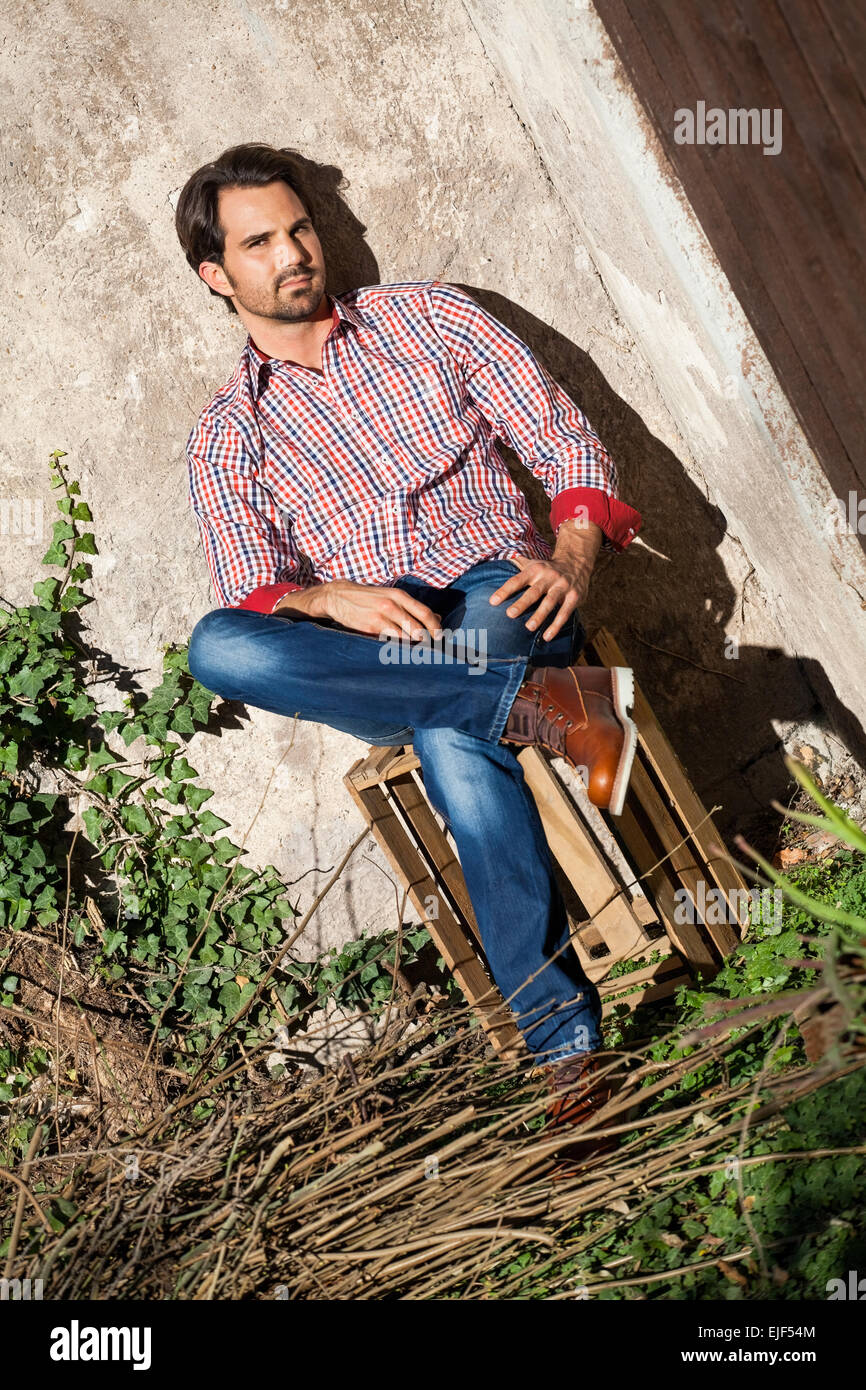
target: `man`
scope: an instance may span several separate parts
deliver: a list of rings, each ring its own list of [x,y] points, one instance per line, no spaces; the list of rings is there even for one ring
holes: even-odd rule
[[[176,228],[189,264],[248,330],[237,370],[204,408],[187,441],[190,493],[219,607],[197,622],[189,648],[190,670],[209,690],[260,708],[323,723],[378,745],[411,742],[421,762],[426,792],[453,834],[491,968],[535,1058],[550,1063],[554,1123],[576,1123],[607,1095],[593,1080],[601,1040],[599,996],[569,945],[568,922],[537,811],[511,744],[542,743],[580,770],[594,804],[621,812],[635,749],[631,672],[575,665],[586,635],[579,616],[599,549],[623,550],[642,523],[639,513],[616,498],[616,468],[583,415],[521,340],[459,288],[434,280],[369,286],[334,296],[325,292],[325,264],[297,154],[259,144],[234,146],[190,177],[177,203]],[[494,444],[508,441],[552,497],[553,552],[541,535]]]

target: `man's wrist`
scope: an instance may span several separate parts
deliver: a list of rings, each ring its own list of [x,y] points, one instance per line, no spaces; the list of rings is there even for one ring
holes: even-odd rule
[[[298,611],[313,616],[318,590],[325,586],[316,584],[285,594],[272,609],[272,613],[290,610]]]
[[[604,533],[599,525],[584,518],[579,518],[572,520],[566,519],[557,530],[554,551],[554,558],[576,558],[590,564],[594,565],[604,537]]]

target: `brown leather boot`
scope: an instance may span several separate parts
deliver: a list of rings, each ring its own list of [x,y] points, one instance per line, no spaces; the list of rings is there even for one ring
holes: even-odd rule
[[[553,1099],[547,1110],[544,1136],[561,1131],[567,1133],[577,1130],[573,1141],[565,1145],[556,1155],[562,1171],[613,1151],[618,1146],[618,1137],[614,1135],[580,1137],[580,1128],[613,1097],[616,1087],[608,1077],[598,1078],[601,1063],[595,1053],[588,1053],[544,1068]]]
[[[634,680],[631,668],[574,665],[563,668],[550,666],[528,667],[511,709],[501,741],[527,745],[538,744],[563,757],[582,776],[593,804],[615,816],[622,812],[637,743],[637,728],[627,712],[634,702]]]

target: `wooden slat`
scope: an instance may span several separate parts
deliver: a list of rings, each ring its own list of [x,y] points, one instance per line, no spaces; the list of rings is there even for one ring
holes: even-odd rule
[[[629,896],[625,893],[588,833],[561,783],[538,747],[524,747],[518,755],[526,781],[536,802],[550,848],[612,953],[618,958],[631,952],[635,947],[649,943],[650,939],[643,925],[634,912]]]
[[[688,980],[688,974],[678,956],[671,956],[625,975],[612,978],[604,978],[598,982],[599,992],[603,999],[638,986],[654,983],[660,983],[668,977],[675,976],[679,979]]]
[[[697,926],[688,922],[682,923],[677,920],[677,904],[674,894],[674,887],[663,864],[653,868],[660,856],[656,854],[639,823],[627,798],[622,814],[619,818],[618,830],[639,875],[647,875],[645,880],[653,894],[656,905],[671,941],[682,957],[697,971],[709,976],[717,973],[719,963],[705,942]]]
[[[406,889],[411,902],[469,1003],[475,1010],[494,1048],[504,1057],[515,1057],[525,1052],[525,1044],[514,1022],[509,1020],[501,994],[491,982],[448,905],[436,891],[436,885],[396,813],[379,787],[356,789],[350,774],[344,777],[345,784],[400,881]],[[432,920],[427,914],[424,899],[434,895],[438,898],[439,916]]]
[[[835,365],[845,381],[843,392],[856,408],[856,394],[864,382],[859,358],[864,336],[857,307],[862,293],[854,227],[862,224],[865,192],[857,179],[828,199],[820,171],[809,157],[808,130],[825,143],[823,162],[839,166],[839,182],[849,161],[845,150],[830,134],[833,126],[802,58],[772,0],[714,0],[715,15],[712,27],[696,24],[669,0],[665,8],[677,42],[696,80],[706,92],[723,88],[731,95],[730,106],[783,111],[783,144],[777,156],[758,155],[760,174],[745,166],[742,147],[717,145],[714,169],[722,196],[741,191],[752,199],[755,220],[766,235],[753,241],[753,257],[763,259],[764,276],[791,276],[788,295],[780,283],[777,304],[783,320],[799,335],[812,323],[822,338],[828,329],[836,344]],[[744,222],[744,206],[733,208],[734,224],[746,231],[755,229]],[[814,253],[806,262],[799,259],[803,246],[813,247]]]
[[[599,978],[605,968],[609,968],[610,960],[609,956],[604,957],[602,961],[592,957],[589,948],[592,943],[586,939],[579,927],[571,931],[570,938],[572,946],[576,953],[581,965],[587,976],[594,983]]]
[[[709,847],[714,842],[724,849],[724,841],[713,819],[707,816],[707,811],[691,784],[682,765],[664,733],[639,685],[635,679],[635,698],[632,716],[637,726],[640,745],[668,795],[674,803],[688,830],[693,831],[692,843],[703,858],[710,873],[725,894],[746,890],[745,882],[734,865],[712,854]],[[611,633],[606,628],[599,628],[589,643],[605,666],[629,666],[628,662]]]
[[[461,866],[454,849],[438,823],[421,788],[410,773],[403,773],[388,780],[388,789],[411,825],[419,841],[436,865],[439,874],[479,945],[483,944]]]
[[[699,882],[705,882],[706,867],[695,855],[691,842],[681,843],[682,833],[669,813],[643,764],[636,757],[631,778],[631,788],[650,818],[671,866],[692,898],[697,913],[700,900]],[[712,924],[706,923],[706,929],[724,958],[739,945],[739,936],[728,923]]]
[[[840,45],[831,23],[827,27],[827,42],[816,44],[810,41],[815,26],[815,0],[780,0],[780,8],[786,24],[797,44],[839,133],[841,149],[847,151],[857,167],[861,179],[866,184],[866,105],[862,85],[866,77],[866,66],[861,70],[859,76],[851,55]],[[830,0],[831,5],[838,9],[839,0]],[[866,30],[861,24],[861,40]]]
[[[609,970],[611,963],[615,958],[608,954],[601,956],[592,956],[585,952],[585,946],[582,942],[578,947],[580,939],[576,934],[572,934],[571,941],[573,947],[577,952],[587,976],[592,983],[597,984]]]
[[[355,787],[360,790],[372,786],[420,766],[419,760],[410,746],[402,747],[372,747],[366,758],[362,759],[352,774]]]
[[[632,909],[639,922],[645,927],[657,925],[659,921],[658,914],[647,897],[642,893],[631,898]]]
[[[856,264],[863,248],[863,100],[865,92],[866,14],[861,0],[697,0],[593,0],[596,8],[668,158],[812,445],[820,457],[836,495],[862,490],[864,419],[864,283]],[[698,99],[720,108],[766,108],[783,110],[782,153],[765,157],[757,147],[678,145],[672,113],[680,107],[694,110]]]
[[[688,982],[688,977],[672,976],[657,984],[649,984],[642,988],[639,993],[622,1000],[615,1000],[611,999],[602,1004],[602,1018],[612,1015],[618,1003],[628,1003],[629,1008],[634,1011],[638,1006],[658,1002],[673,995],[680,984]]]
[[[619,957],[609,953],[602,956],[590,956],[587,948],[589,944],[578,929],[572,936],[572,942],[580,957],[582,964],[590,980],[601,988],[602,984],[607,978],[613,966],[625,960],[643,956],[658,951],[664,959],[668,959],[674,963],[666,968],[672,970],[675,966],[684,979],[691,979],[689,967],[676,950],[668,937],[664,935],[653,939],[651,943],[642,945],[627,956]],[[652,966],[642,967],[643,971],[660,969],[661,961]],[[636,978],[640,972],[634,971],[627,978]],[[716,973],[717,965],[713,965],[712,973]]]
[[[649,943],[637,949],[628,956],[624,956],[620,959],[633,959],[645,955],[648,951],[652,952],[659,951],[664,956],[675,956],[680,959],[683,966],[687,969],[687,963],[681,959],[677,950],[666,933],[662,932],[661,934],[652,938]]]
[[[842,76],[841,64],[827,72],[825,65],[839,54],[833,37],[826,30],[819,44],[813,43],[814,9],[809,17],[793,4],[785,15],[774,0],[736,0],[747,22],[751,39],[760,51],[762,64],[779,96],[783,112],[799,111],[801,117],[794,126],[798,158],[785,160],[786,182],[800,207],[809,210],[819,239],[832,248],[831,257],[844,256],[859,290],[862,310],[864,269],[862,239],[847,222],[853,216],[861,229],[866,215],[866,190],[847,142],[842,140],[838,120],[832,113],[820,80],[816,80],[815,62],[823,67],[833,95],[842,98],[833,76]],[[848,110],[845,101],[833,104],[850,115],[852,128],[866,115],[859,93],[857,107]],[[856,303],[845,308],[857,321]],[[801,22],[799,42],[796,33],[798,17]],[[791,139],[791,122],[785,138]]]
[[[863,22],[862,0],[818,0],[818,8],[840,51],[846,55],[851,74],[862,98],[866,99],[866,27]]]

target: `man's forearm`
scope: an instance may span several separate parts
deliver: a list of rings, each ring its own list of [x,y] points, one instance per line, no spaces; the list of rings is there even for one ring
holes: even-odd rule
[[[576,562],[593,569],[602,543],[604,533],[596,523],[587,521],[576,523],[572,521],[564,521],[557,532],[553,555],[556,560]]]

